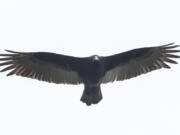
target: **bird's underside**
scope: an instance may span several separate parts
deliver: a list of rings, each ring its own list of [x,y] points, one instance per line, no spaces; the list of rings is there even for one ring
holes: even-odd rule
[[[0,66],[6,66],[0,72],[9,71],[7,76],[16,75],[53,83],[60,84],[84,84],[84,91],[82,96],[80,100],[88,105],[96,104],[102,99],[102,95],[100,85],[102,83],[106,83],[116,81],[120,81],[138,76],[152,71],[157,69],[166,68],[171,68],[167,63],[177,64],[178,63],[172,59],[176,58],[180,58],[180,56],[174,54],[180,51],[176,49],[179,45],[175,45],[172,43],[160,46],[140,48],[117,54],[109,56],[102,56],[94,55],[90,57],[85,57],[83,58],[63,55],[59,54],[44,52],[17,52],[6,50],[9,53],[1,54],[0,55],[1,56],[0,61],[1,61]]]

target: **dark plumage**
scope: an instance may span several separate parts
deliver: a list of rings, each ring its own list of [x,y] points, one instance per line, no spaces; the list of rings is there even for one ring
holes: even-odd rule
[[[102,99],[102,95],[100,85],[102,83],[106,83],[110,82],[123,80],[132,78],[137,76],[157,69],[164,68],[170,68],[166,63],[178,64],[171,58],[180,58],[179,56],[173,54],[180,51],[180,50],[173,49],[179,46],[172,43],[163,46],[140,48],[106,57],[95,55],[90,57],[86,57],[82,58],[62,55],[53,53],[43,52],[32,52],[28,53],[22,52],[17,52],[5,50],[10,53],[4,54],[0,54],[0,61],[3,61],[0,66],[6,66],[1,72],[12,70],[6,75],[10,76],[15,74],[21,76],[59,84],[63,83],[68,84],[79,84],[83,83],[85,88],[82,96],[80,100],[88,105],[99,103],[98,102]]]

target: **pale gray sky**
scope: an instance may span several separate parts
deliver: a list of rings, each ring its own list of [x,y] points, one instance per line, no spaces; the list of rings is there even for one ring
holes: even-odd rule
[[[51,84],[34,80],[15,76],[6,78],[5,73],[0,74],[0,135],[69,135],[73,134],[82,135],[102,134],[107,135],[173,135],[180,135],[180,88],[179,84],[180,76],[180,64],[178,65],[171,65],[172,69],[168,70],[162,69],[130,80],[102,85],[103,99],[99,104],[88,107],[79,100],[83,90],[83,85],[72,86],[74,85],[61,85]],[[6,49],[18,51],[45,51],[77,56],[89,56],[93,54],[108,55],[125,51],[132,49],[141,47],[161,45],[172,42],[180,43],[180,15],[179,0],[153,0],[149,1],[141,0],[93,0],[89,1],[85,0],[33,0],[29,1],[19,0],[0,0],[0,54]]]

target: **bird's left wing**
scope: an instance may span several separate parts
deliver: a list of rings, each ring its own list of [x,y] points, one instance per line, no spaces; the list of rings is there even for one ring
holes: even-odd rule
[[[151,47],[135,49],[130,51],[114,55],[105,57],[102,59],[104,59],[105,67],[106,72],[104,77],[102,81],[102,83],[112,82],[116,80],[118,81],[121,80],[129,79],[148,72],[158,69],[163,68],[170,68],[166,63],[178,64],[177,63],[177,62],[171,59],[174,58],[180,58],[180,56],[175,55],[172,53],[180,52],[180,50],[175,50],[174,48],[178,47],[178,45],[173,45],[173,43],[171,43],[166,45],[155,47]]]
[[[79,73],[83,64],[84,59],[82,58],[75,57],[57,54],[54,53],[42,52],[31,53],[17,52],[6,50],[10,53],[4,54],[0,54],[1,57],[0,60],[1,61],[0,66],[6,66],[5,68],[0,71],[2,72],[12,70],[6,75],[11,75],[15,74],[20,76],[27,77],[40,80],[43,81],[57,83],[77,84],[82,83],[82,81],[79,75]]]

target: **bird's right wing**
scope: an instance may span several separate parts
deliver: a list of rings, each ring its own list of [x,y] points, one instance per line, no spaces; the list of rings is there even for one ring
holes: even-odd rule
[[[82,78],[78,75],[81,70],[85,60],[84,58],[80,58],[76,57],[62,55],[53,53],[43,52],[30,53],[18,52],[10,51],[6,51],[10,53],[2,54],[0,54],[1,57],[0,60],[4,62],[0,63],[0,66],[8,66],[0,71],[2,72],[12,70],[6,75],[17,75],[31,78],[49,82],[58,83],[77,84],[82,83]]]
[[[104,78],[103,77],[102,83],[112,82],[117,80],[118,81],[132,78],[145,73],[158,69],[163,68],[171,68],[165,63],[170,63],[177,64],[177,62],[171,59],[174,58],[180,58],[180,56],[175,55],[172,53],[180,52],[180,50],[175,50],[173,49],[179,46],[177,45],[173,45],[173,43],[171,43],[166,45],[154,47],[149,47],[136,49],[122,53],[110,56],[105,57],[103,58],[104,60],[106,71]]]

